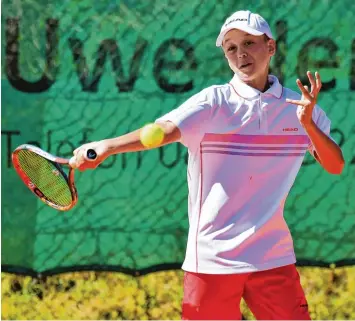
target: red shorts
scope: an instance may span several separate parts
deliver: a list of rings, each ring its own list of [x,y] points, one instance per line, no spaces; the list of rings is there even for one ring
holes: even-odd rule
[[[300,277],[294,264],[285,266],[264,271],[240,274],[217,275],[186,272],[184,278],[184,294],[182,308],[182,320],[241,320],[240,303],[242,296],[256,319],[269,320],[310,320],[307,302],[302,288],[300,282]]]

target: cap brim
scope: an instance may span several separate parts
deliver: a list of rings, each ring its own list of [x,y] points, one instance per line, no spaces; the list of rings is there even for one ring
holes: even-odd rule
[[[249,34],[257,36],[259,36],[263,35],[263,33],[247,26],[238,24],[231,24],[230,26],[221,32],[217,38],[216,42],[216,46],[219,47],[221,46],[224,38],[226,34],[230,31],[234,29],[236,29],[244,31]]]

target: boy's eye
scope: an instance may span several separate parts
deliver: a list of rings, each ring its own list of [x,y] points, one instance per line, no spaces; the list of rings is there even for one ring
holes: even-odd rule
[[[232,51],[236,49],[236,47],[234,46],[230,46],[228,49],[228,51]]]
[[[249,45],[253,44],[253,41],[246,41],[245,44],[247,46],[251,46]]]

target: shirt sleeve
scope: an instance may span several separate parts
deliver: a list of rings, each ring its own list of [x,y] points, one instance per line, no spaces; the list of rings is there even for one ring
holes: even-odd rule
[[[331,124],[331,122],[324,111],[317,105],[316,105],[313,111],[313,113],[312,117],[315,123],[320,130],[324,133],[331,139],[334,141],[330,134]],[[311,140],[309,145],[308,150],[313,154],[315,150]]]
[[[206,132],[207,132],[211,117],[211,112],[213,105],[213,92],[207,88],[206,89],[194,95],[177,108],[156,120],[155,122],[170,121],[174,123],[179,129],[181,133],[181,137],[180,142],[188,148],[196,144],[199,144]]]

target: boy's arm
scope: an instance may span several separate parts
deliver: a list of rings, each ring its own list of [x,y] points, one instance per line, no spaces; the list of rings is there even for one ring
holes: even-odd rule
[[[81,146],[73,151],[74,156],[71,161],[72,164],[81,171],[95,168],[109,156],[122,153],[142,151],[152,149],[143,145],[140,140],[140,133],[142,128],[118,137],[103,140],[96,142],[88,143]],[[178,127],[170,121],[164,121],[157,123],[162,129],[164,133],[164,138],[161,144],[154,147],[154,148],[180,141],[181,133]],[[86,157],[87,151],[89,149],[94,149],[98,157],[94,160],[91,160]]]

